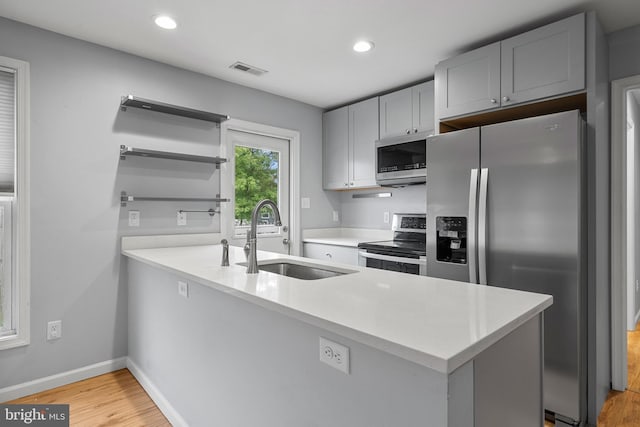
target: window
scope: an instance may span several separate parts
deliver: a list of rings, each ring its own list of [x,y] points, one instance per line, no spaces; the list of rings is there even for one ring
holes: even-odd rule
[[[29,68],[26,62],[0,56],[0,349],[29,344],[29,298],[28,201],[28,118],[28,88]]]
[[[259,201],[265,198],[270,199],[278,204],[279,153],[275,151],[235,145],[235,225],[241,227],[249,227],[251,223],[251,215],[253,209]],[[260,212],[257,225],[273,225],[275,221],[271,210],[265,209]]]

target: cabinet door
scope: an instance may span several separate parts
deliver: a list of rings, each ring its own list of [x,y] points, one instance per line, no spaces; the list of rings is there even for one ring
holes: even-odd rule
[[[502,41],[502,83],[501,90],[503,106],[534,100],[585,89],[585,14],[580,14]]]
[[[438,102],[438,117],[442,119],[495,108],[499,107],[500,89],[500,41],[492,44],[440,62],[435,68],[436,92],[436,102]]]
[[[303,243],[303,256],[309,258],[346,264],[351,265],[358,265],[358,249],[354,247],[350,247],[312,243]]]
[[[380,97],[379,134],[380,138],[384,138],[401,135],[411,132],[412,126],[412,115],[413,105],[411,88],[406,88]]]
[[[349,119],[348,108],[347,106],[324,113],[323,118],[323,187],[328,190],[345,189],[348,187],[348,140],[349,134],[348,123]]]
[[[413,132],[430,131],[434,131],[435,127],[434,124],[435,120],[434,111],[434,81],[429,81],[412,87],[413,117]]]
[[[376,97],[349,106],[349,186],[354,188],[376,186],[375,175],[375,142],[378,138],[378,98]]]

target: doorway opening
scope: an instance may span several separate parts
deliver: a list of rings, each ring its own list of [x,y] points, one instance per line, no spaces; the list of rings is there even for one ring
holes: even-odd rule
[[[640,75],[612,82],[612,203],[611,207],[612,221],[612,259],[611,284],[612,348],[612,389],[620,391],[628,390],[640,393],[640,329],[638,325],[640,318],[640,214],[640,135]]]

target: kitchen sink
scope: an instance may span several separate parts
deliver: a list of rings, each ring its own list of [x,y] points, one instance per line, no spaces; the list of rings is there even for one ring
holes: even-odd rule
[[[356,271],[337,268],[314,264],[294,262],[290,260],[269,260],[258,262],[259,270],[273,273],[302,280],[315,280],[333,277],[348,274],[356,273]],[[246,263],[239,263],[239,265],[246,265]]]

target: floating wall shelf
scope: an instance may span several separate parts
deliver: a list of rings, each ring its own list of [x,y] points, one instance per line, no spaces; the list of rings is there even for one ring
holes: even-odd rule
[[[120,159],[124,160],[128,156],[132,156],[149,157],[196,162],[215,164],[218,165],[227,161],[227,159],[219,157],[215,157],[195,155],[180,153],[161,151],[138,148],[121,145],[120,148]]]
[[[153,111],[196,119],[210,122],[219,123],[229,119],[229,116],[175,105],[146,99],[129,95],[121,97],[121,110],[125,112],[128,107],[138,108]]]

